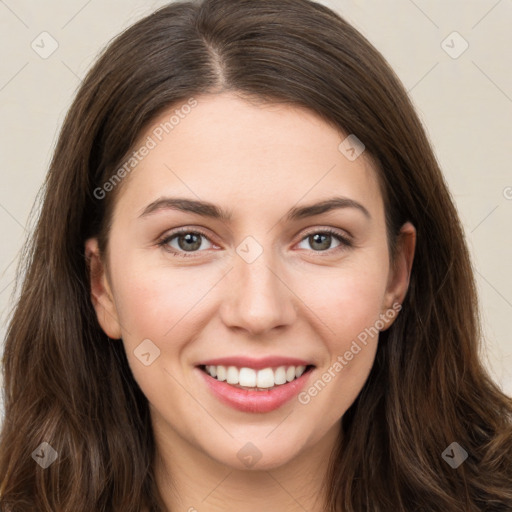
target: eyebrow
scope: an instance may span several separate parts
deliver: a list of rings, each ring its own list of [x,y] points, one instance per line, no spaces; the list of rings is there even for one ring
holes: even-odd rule
[[[143,218],[159,211],[174,210],[193,213],[202,216],[229,222],[232,218],[232,212],[226,210],[210,202],[204,201],[181,198],[164,197],[156,200],[148,205],[138,217]],[[369,211],[361,204],[354,200],[344,197],[333,197],[317,203],[305,206],[291,208],[285,216],[288,221],[294,221],[328,212],[337,209],[353,208],[363,213],[368,219],[372,219]]]

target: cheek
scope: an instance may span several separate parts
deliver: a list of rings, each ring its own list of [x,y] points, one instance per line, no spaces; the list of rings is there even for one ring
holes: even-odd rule
[[[177,334],[184,329],[190,332],[201,309],[202,302],[218,280],[217,274],[195,267],[177,269],[162,265],[148,264],[149,258],[126,255],[125,259],[116,267],[115,285],[117,310],[125,336],[124,340],[130,345],[136,345],[146,338],[152,339],[162,347],[168,340],[173,339],[173,346],[177,346],[175,342],[181,338]]]
[[[387,277],[387,266],[378,258],[373,263],[367,259],[364,265],[357,263],[346,265],[335,271],[329,268],[329,272],[322,275],[318,274],[314,280],[315,286],[309,286],[307,293],[305,288],[302,296],[306,303],[327,326],[327,336],[334,348],[337,344],[341,350],[347,342],[358,336],[364,329],[374,325],[379,318],[386,289]]]
[[[372,266],[367,259],[365,265],[354,265],[342,267],[335,275],[330,271],[328,275],[315,280],[316,286],[310,290],[306,303],[316,314],[321,321],[321,330],[327,356],[317,374],[317,378],[301,397],[301,403],[310,405],[314,414],[319,414],[330,403],[329,411],[330,419],[334,421],[343,415],[357,397],[367,379],[373,364],[377,348],[381,309],[387,281],[387,268],[381,259],[375,259]]]
[[[194,338],[200,327],[197,316],[201,314],[202,299],[215,283],[211,275],[202,278],[191,267],[188,271],[157,267],[147,267],[144,262],[126,261],[117,270],[116,305],[122,327],[124,347],[133,376],[151,403],[158,404],[162,399],[162,389],[166,390],[165,398],[181,404],[182,393],[173,376],[180,375],[181,354],[189,341]],[[146,367],[143,354],[150,353],[145,361],[149,363]],[[164,410],[166,402],[161,405]]]
[[[227,283],[218,283],[223,271],[207,266],[194,266],[178,268],[163,264],[148,264],[149,258],[126,251],[123,258],[119,257],[115,266],[114,280],[116,295],[116,307],[123,330],[132,344],[139,343],[144,339],[164,340],[171,335],[176,341],[176,333],[186,326],[193,331],[209,298],[218,297],[219,290]],[[380,258],[358,258],[340,265],[339,269],[317,267],[313,273],[288,274],[286,279],[306,306],[301,309],[303,316],[308,316],[308,309],[317,315],[310,318],[313,324],[324,324],[328,338],[334,343],[343,344],[366,328],[374,324],[380,312],[387,276],[387,269]],[[297,300],[292,295],[289,300]]]

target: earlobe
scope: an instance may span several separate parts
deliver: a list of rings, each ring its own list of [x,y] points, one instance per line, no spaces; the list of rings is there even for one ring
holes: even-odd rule
[[[397,305],[401,305],[405,299],[409,285],[416,245],[416,229],[410,222],[406,222],[402,227],[398,236],[395,258],[392,266],[390,270],[390,274],[384,302],[384,307],[387,311],[396,309]]]
[[[97,239],[92,238],[85,241],[85,255],[89,276],[91,295],[91,299],[99,324],[108,337],[114,339],[120,339],[122,336],[118,315],[110,285],[108,280],[105,266],[100,254]]]

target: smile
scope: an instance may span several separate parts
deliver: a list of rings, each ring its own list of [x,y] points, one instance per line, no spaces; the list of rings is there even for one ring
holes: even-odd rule
[[[252,368],[246,367],[239,368],[235,366],[213,365],[205,365],[200,368],[217,380],[232,385],[241,389],[249,389],[266,391],[293,381],[298,378],[308,369],[312,368],[312,365],[284,366],[280,366],[276,368],[269,367],[257,370]]]
[[[222,360],[223,364],[219,364],[221,360],[209,361],[210,364],[201,364],[194,367],[202,381],[215,398],[224,404],[243,412],[258,413],[265,413],[273,411],[279,408],[299,394],[310,378],[315,366],[311,364],[296,364],[308,362],[294,359],[266,359],[257,361],[241,358],[234,359],[234,358]],[[286,362],[291,364],[281,364]]]

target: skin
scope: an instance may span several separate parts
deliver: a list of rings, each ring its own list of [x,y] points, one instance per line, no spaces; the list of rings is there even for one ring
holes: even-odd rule
[[[108,336],[122,341],[134,376],[149,402],[158,455],[156,466],[158,484],[167,506],[173,510],[212,512],[267,510],[270,502],[274,511],[323,511],[321,488],[343,415],[358,395],[369,374],[377,347],[376,335],[305,405],[295,398],[273,412],[259,414],[240,412],[220,402],[210,392],[194,365],[205,359],[232,355],[300,357],[316,364],[305,389],[327,373],[339,356],[343,356],[360,333],[386,315],[385,330],[397,316],[386,313],[405,299],[415,247],[415,228],[408,223],[402,227],[396,260],[390,265],[386,234],[384,207],[375,169],[364,153],[352,162],[337,149],[345,136],[308,110],[287,105],[264,105],[230,93],[197,97],[198,104],[137,166],[123,182],[115,206],[107,256],[99,254],[96,238],[86,240],[86,254],[90,258],[92,299],[100,325]],[[140,218],[147,205],[165,196],[207,200],[233,213],[230,222],[164,208]],[[291,207],[314,204],[335,195],[347,197],[363,205],[371,217],[349,206],[291,222],[284,217]],[[193,248],[177,236],[162,247],[157,242],[172,230],[181,227],[205,231],[200,248]],[[133,352],[144,339],[149,339],[160,349],[160,356],[146,367]],[[250,264],[235,251],[248,235],[254,238],[264,252]],[[262,454],[255,466],[247,467],[236,455],[250,441]],[[315,243],[309,235],[330,227],[353,242],[350,247],[332,237]],[[176,109],[174,105],[141,136],[138,146]],[[173,257],[172,250],[190,255]]]

